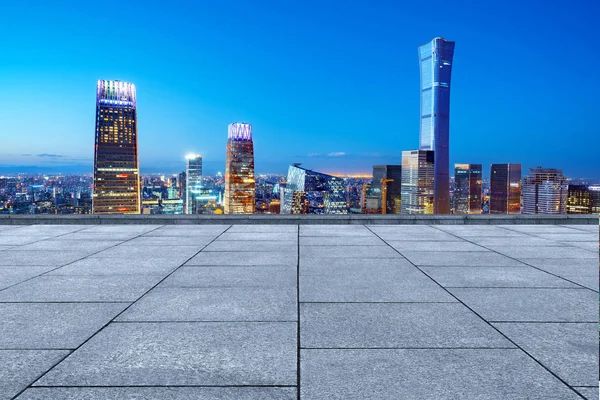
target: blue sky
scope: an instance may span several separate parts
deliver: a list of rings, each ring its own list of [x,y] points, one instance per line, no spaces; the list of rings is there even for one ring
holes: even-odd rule
[[[327,172],[369,173],[373,164],[400,163],[401,151],[417,148],[419,133],[419,70],[416,47],[439,35],[456,42],[452,81],[450,151],[451,163],[482,163],[486,172],[490,163],[509,162],[560,168],[571,176],[600,178],[598,110],[600,52],[597,43],[599,2],[485,1],[454,2],[348,1],[111,1],[56,1],[1,2],[0,12],[0,172],[28,166],[50,169],[91,171],[93,153],[96,79],[118,79],[136,83],[138,99],[139,147],[142,172],[183,170],[185,153],[202,152],[208,170],[223,170],[228,123],[241,121],[253,123],[257,172],[286,172],[288,163],[303,162],[303,166]]]

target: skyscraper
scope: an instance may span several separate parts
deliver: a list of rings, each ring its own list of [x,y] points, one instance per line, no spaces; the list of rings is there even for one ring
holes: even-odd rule
[[[402,169],[401,165],[375,165],[373,168],[373,179],[371,187],[371,190],[378,189],[381,194],[381,202],[380,209],[385,203],[385,214],[400,214],[401,210],[401,193]],[[382,179],[384,182],[382,185]],[[379,211],[383,213],[383,210]]]
[[[186,156],[186,189],[185,212],[187,214],[197,214],[198,212],[197,208],[196,195],[199,194],[202,187],[202,156],[197,154],[191,154]]]
[[[539,166],[535,168],[530,168],[530,173],[523,179],[522,188],[522,208],[523,214],[565,214],[568,191],[567,179],[563,175],[561,170],[550,168],[543,168]]]
[[[521,184],[521,164],[492,164],[490,176],[490,193],[489,214],[520,214]]]
[[[482,210],[482,164],[455,164],[455,170],[454,179],[455,183],[454,188],[453,202],[454,206],[454,214],[481,214]]]
[[[568,214],[591,214],[594,204],[593,192],[588,185],[576,185],[568,184],[568,193],[566,205],[566,210]]]
[[[449,175],[449,130],[451,73],[455,43],[440,37],[436,37],[430,42],[419,47],[421,97],[420,108],[420,150],[435,151],[434,178],[434,214],[450,214]]]
[[[254,156],[251,124],[243,123],[233,123],[228,126],[228,140],[226,150],[226,158],[224,214],[253,214],[255,210],[255,190],[254,167]]]
[[[298,164],[294,164],[289,166],[286,185],[281,199],[280,214],[347,214],[348,210],[346,199],[344,179],[303,168]]]
[[[434,214],[434,152],[424,150],[402,151],[402,160],[401,203],[401,214]]]
[[[141,214],[139,165],[138,156],[136,93],[134,84],[118,81],[98,80],[97,88],[94,169],[92,208],[93,214]]]

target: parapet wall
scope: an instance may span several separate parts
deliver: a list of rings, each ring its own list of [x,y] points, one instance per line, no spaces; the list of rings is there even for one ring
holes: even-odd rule
[[[445,225],[449,224],[458,225],[504,225],[509,224],[586,225],[599,223],[599,215],[459,215],[381,215],[371,214],[365,215],[359,214],[337,215],[275,215],[255,214],[253,215],[0,215],[0,225],[70,224],[88,225],[107,224],[144,224],[175,225],[224,224],[294,224],[307,225],[311,224],[342,225],[358,224],[363,225],[375,225],[379,224],[390,225]]]

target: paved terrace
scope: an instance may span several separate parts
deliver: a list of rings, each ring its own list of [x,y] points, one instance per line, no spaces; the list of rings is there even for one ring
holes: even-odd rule
[[[372,225],[60,225],[0,225],[0,399],[39,399],[307,399],[598,399],[598,224],[592,225]]]

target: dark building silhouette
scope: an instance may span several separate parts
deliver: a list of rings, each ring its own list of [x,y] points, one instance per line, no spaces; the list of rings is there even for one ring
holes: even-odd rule
[[[520,214],[521,184],[521,164],[492,164],[490,176],[490,189],[489,214]]]
[[[481,214],[482,210],[482,164],[455,164],[454,179],[453,208],[455,214]]]

